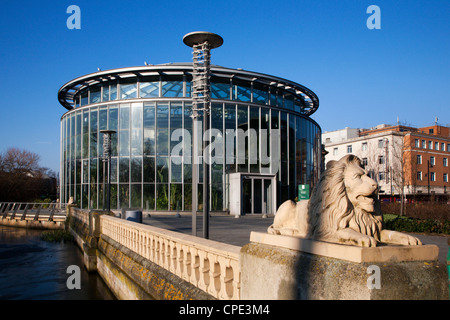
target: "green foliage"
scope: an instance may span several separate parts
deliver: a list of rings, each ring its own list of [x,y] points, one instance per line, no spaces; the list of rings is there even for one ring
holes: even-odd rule
[[[394,215],[384,215],[385,221],[386,229],[400,231],[412,232],[435,233],[450,234],[450,221],[441,221],[433,219],[419,219],[403,217],[396,216],[398,217],[393,218]]]
[[[65,241],[63,242],[69,241],[73,241],[73,237],[71,233],[65,230],[51,230],[49,231],[44,231],[41,236],[41,239],[48,242],[58,242]]]

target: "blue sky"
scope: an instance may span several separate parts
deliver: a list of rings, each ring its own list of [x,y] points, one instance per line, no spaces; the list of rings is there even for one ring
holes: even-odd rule
[[[398,116],[400,122],[420,127],[433,124],[436,116],[444,126],[450,123],[450,0],[411,1],[397,0],[343,0],[249,1],[245,0],[207,1],[166,1],[90,1],[78,0],[64,1],[0,1],[0,152],[11,146],[28,149],[41,155],[41,165],[59,172],[59,153],[60,119],[66,110],[57,102],[57,92],[63,84],[79,76],[97,71],[139,65],[191,61],[191,50],[182,43],[182,35],[194,31],[208,31],[220,34],[224,39],[224,45],[213,51],[212,64],[265,73],[285,78],[307,86],[319,96],[320,103],[319,110],[312,116],[326,132],[346,127],[370,127],[383,123],[395,124]],[[65,24],[70,15],[65,10],[72,4],[81,7],[81,30],[69,30]],[[381,29],[369,30],[365,23],[370,16],[366,11],[371,4],[379,6],[381,13]]]

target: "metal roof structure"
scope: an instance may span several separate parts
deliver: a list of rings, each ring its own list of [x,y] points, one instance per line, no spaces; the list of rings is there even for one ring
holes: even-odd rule
[[[192,63],[166,63],[168,64],[138,66],[99,71],[76,78],[68,82],[61,87],[58,92],[58,99],[62,106],[69,110],[74,109],[74,96],[81,90],[88,87],[116,80],[129,79],[135,77],[142,77],[164,75],[172,76],[177,75],[187,75],[192,76],[193,68]],[[316,94],[306,87],[292,81],[278,77],[256,72],[239,69],[233,69],[215,65],[211,65],[211,76],[225,79],[245,81],[251,83],[256,83],[281,89],[298,97],[306,104],[301,113],[308,116],[314,113],[319,108],[319,100]]]

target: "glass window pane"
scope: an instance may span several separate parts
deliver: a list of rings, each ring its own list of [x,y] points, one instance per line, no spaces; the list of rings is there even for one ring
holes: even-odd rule
[[[103,88],[102,101],[104,101],[105,102],[110,100],[110,95],[109,97],[110,92],[109,88],[109,84],[106,84],[101,87]]]
[[[131,207],[134,208],[142,208],[142,200],[141,202],[142,196],[142,185],[140,184],[132,184],[131,187]]]
[[[143,111],[144,137],[144,155],[155,155],[156,151],[155,144],[155,104],[153,103],[149,104],[145,102]]]
[[[144,184],[143,187],[143,205],[146,211],[153,210],[155,210],[155,185],[153,184]]]
[[[110,106],[109,109],[109,118],[108,129],[117,131],[118,127],[118,110],[117,106]]]
[[[211,80],[211,97],[214,99],[219,99],[230,100],[230,81],[227,79],[212,77]]]
[[[169,122],[168,123],[169,117],[169,107],[168,103],[158,103],[157,108],[157,127],[158,131],[160,128],[168,128]]]
[[[99,112],[99,130],[106,130],[107,128],[107,122],[108,110],[105,108],[101,108]]]
[[[144,182],[155,182],[155,158],[153,157],[144,157],[143,160],[143,166]]]
[[[130,80],[130,82],[121,82],[120,85],[120,95],[121,99],[128,99],[137,98],[137,83],[135,79],[134,80]]]
[[[89,103],[97,103],[101,102],[101,86],[99,85],[97,85],[90,88],[90,92]]]
[[[237,80],[233,80],[233,92],[234,100],[244,101],[247,102],[251,101],[251,87],[245,82]]]
[[[81,106],[87,105],[88,103],[88,89],[83,89],[80,96],[81,96]]]
[[[182,185],[180,184],[171,184],[170,187],[170,210],[182,210],[182,204],[183,206],[182,199]]]
[[[140,80],[140,97],[142,98],[146,98],[159,97],[159,77],[148,77],[150,78],[145,78]]]
[[[118,173],[117,175],[118,167],[118,158],[114,157],[115,158],[111,158],[111,182],[116,183],[118,182]]]
[[[110,99],[111,101],[116,100],[118,99],[117,92],[117,83],[112,83],[110,86]]]
[[[119,207],[122,208],[129,208],[130,206],[129,199],[130,201],[129,192],[129,184],[119,184]]]
[[[258,103],[264,104],[268,104],[269,102],[269,93],[268,86],[263,85],[258,83],[254,83],[253,86],[253,102]]]
[[[129,129],[130,125],[130,104],[121,104],[120,107],[120,129]]]
[[[140,157],[132,157],[131,160],[131,182],[142,182],[142,158]]]
[[[163,81],[161,82],[161,86],[162,96],[165,97],[182,97],[183,95],[183,77],[177,77],[170,77],[167,81]]]
[[[130,143],[129,130],[121,130],[120,133],[119,142],[120,140],[119,155],[122,156],[128,156],[130,153]]]
[[[119,163],[119,182],[129,182],[129,158],[127,157],[123,158],[120,158]]]
[[[167,157],[158,157],[156,160],[156,181],[159,183],[164,183],[169,182],[168,176],[169,168],[169,158]]]
[[[156,209],[159,210],[168,210],[168,196],[169,198],[168,189],[168,184],[157,184],[156,187]]]
[[[170,166],[171,164],[171,182],[182,182],[182,170],[181,157],[172,157],[171,159],[176,161],[171,161]]]
[[[184,184],[184,210],[187,211],[192,210],[192,185],[190,184]]]

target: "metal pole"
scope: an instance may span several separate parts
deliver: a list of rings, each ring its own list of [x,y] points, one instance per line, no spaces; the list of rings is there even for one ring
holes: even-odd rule
[[[103,210],[110,212],[110,201],[111,179],[111,138],[112,134],[116,133],[116,131],[110,130],[102,130],[99,132],[103,133],[103,174],[104,172],[103,181]],[[105,180],[107,181],[106,192],[106,198],[105,195]],[[104,175],[106,171],[106,176]]]
[[[197,119],[199,115],[198,111],[202,111],[203,121],[203,137],[209,128],[210,102],[210,49],[217,48],[223,44],[223,39],[218,35],[208,32],[193,32],[183,36],[183,42],[187,45],[193,48],[193,73],[192,88],[193,112],[192,116],[193,120],[193,151],[192,202],[192,232],[196,236],[196,217],[198,198],[198,190],[197,171],[198,159],[197,155],[198,151],[198,123]],[[204,152],[206,148],[206,142],[203,138],[203,237],[209,239],[209,189],[210,185],[209,176],[209,156]]]

